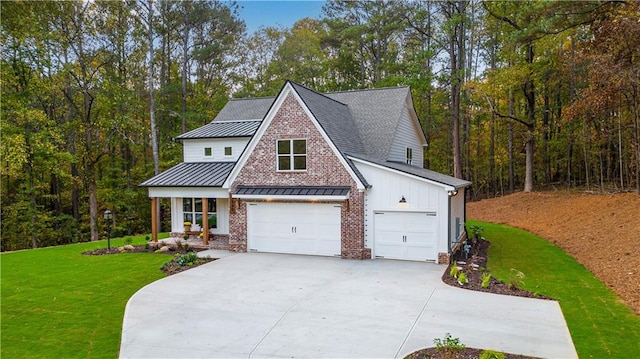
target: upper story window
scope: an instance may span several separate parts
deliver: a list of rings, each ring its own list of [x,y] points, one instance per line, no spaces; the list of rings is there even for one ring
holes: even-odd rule
[[[412,152],[412,148],[406,148],[406,163],[410,165],[412,164],[412,158],[413,160]]]
[[[224,150],[224,155],[227,156],[231,156],[232,154],[232,147],[225,147]]]
[[[212,148],[210,147],[205,147],[204,150],[204,156],[208,156],[206,157],[212,156]]]
[[[301,171],[306,170],[306,162],[307,156],[306,139],[286,139],[286,140],[277,140],[277,169],[280,171]]]

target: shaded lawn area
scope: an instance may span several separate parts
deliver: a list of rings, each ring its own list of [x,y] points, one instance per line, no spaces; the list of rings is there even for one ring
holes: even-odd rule
[[[551,297],[559,301],[577,351],[580,358],[622,358],[640,355],[640,318],[630,308],[623,304],[616,294],[607,287],[582,265],[558,247],[541,238],[526,231],[502,225],[473,221],[468,221],[468,225],[478,225],[484,227],[483,237],[491,242],[487,266],[489,271],[497,278],[507,283],[513,279],[517,270],[525,274],[521,285],[524,289]]]
[[[98,256],[87,256],[80,254],[84,251],[108,246],[106,241],[94,242],[5,253],[0,254],[1,282],[1,358],[114,358],[118,356],[124,310],[128,299],[143,286],[165,276],[159,269],[163,264],[171,260],[170,256],[138,253]],[[144,236],[132,237],[134,244],[145,244]],[[111,246],[123,246],[123,239],[111,240]]]

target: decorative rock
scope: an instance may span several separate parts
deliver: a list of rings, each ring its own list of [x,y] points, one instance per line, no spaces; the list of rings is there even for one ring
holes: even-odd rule
[[[131,251],[135,249],[135,247],[131,245],[125,245],[123,248],[128,251]]]
[[[124,247],[118,247],[118,251],[123,252],[124,251]]]
[[[161,252],[169,252],[170,250],[170,248],[169,247],[165,245],[166,246],[162,246],[159,250]]]

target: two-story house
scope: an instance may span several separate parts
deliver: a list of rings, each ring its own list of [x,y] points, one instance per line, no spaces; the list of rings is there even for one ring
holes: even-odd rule
[[[184,145],[184,162],[142,183],[148,189],[152,205],[153,239],[157,239],[157,215],[158,198],[171,198],[172,233],[182,237],[185,221],[203,228],[206,243],[209,233],[215,236],[228,236],[229,250],[336,256],[361,259],[374,258],[448,262],[452,248],[464,238],[465,192],[469,182],[422,168],[424,147],[427,143],[414,109],[410,89],[401,87],[320,94],[288,80],[276,98],[231,99],[211,123],[176,137]]]

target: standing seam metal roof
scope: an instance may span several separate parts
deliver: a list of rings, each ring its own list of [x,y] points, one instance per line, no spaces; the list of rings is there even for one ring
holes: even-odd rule
[[[236,163],[234,162],[183,162],[155,176],[140,184],[141,187],[221,187],[227,178]]]
[[[304,196],[344,196],[349,193],[350,187],[346,186],[238,186],[234,194],[241,195],[265,195],[269,196],[284,195],[297,196],[299,195]]]
[[[185,133],[176,137],[175,140],[189,139],[212,138],[239,137],[250,137],[254,135],[257,129],[261,125],[261,120],[245,120],[241,121],[215,121],[201,127]]]

